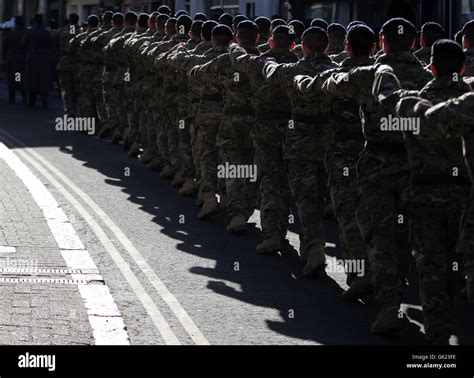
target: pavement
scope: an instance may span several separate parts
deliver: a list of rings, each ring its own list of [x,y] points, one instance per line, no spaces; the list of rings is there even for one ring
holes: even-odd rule
[[[376,307],[371,303],[346,304],[340,298],[345,287],[345,274],[332,271],[326,279],[316,281],[303,278],[297,252],[299,245],[297,223],[292,226],[281,257],[264,257],[255,255],[255,246],[261,241],[258,211],[252,218],[253,224],[245,236],[228,235],[225,230],[229,220],[223,213],[212,222],[199,222],[193,198],[180,198],[175,188],[135,160],[128,158],[122,148],[100,139],[75,132],[59,132],[54,129],[54,119],[62,116],[59,100],[55,95],[48,110],[32,109],[17,105],[7,105],[4,84],[0,83],[0,262],[11,269],[0,273],[0,344],[105,344],[264,345],[383,345],[424,344],[422,315],[417,293],[416,275],[412,274],[402,308],[405,314],[404,331],[400,339],[387,339],[370,335],[370,326],[376,316]],[[474,307],[461,300],[457,303],[456,335],[459,344],[474,344]],[[337,225],[329,220],[325,225],[329,260],[341,258]],[[27,265],[21,270],[17,267],[20,260]]]

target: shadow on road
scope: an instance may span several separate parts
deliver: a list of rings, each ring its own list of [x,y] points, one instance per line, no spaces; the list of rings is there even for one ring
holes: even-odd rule
[[[213,269],[196,266],[191,269],[191,273],[208,277],[207,290],[259,307],[276,309],[282,317],[280,321],[267,320],[268,328],[283,335],[299,340],[309,340],[324,344],[336,345],[341,344],[423,344],[424,340],[418,325],[407,322],[401,340],[390,340],[372,336],[368,330],[376,315],[376,308],[370,304],[346,304],[341,299],[342,290],[336,282],[329,278],[316,281],[302,278],[300,264],[297,253],[290,244],[286,244],[281,257],[262,257],[255,254],[255,245],[260,242],[259,230],[253,226],[245,236],[233,236],[226,233],[227,216],[221,215],[211,222],[201,222],[197,220],[197,209],[194,204],[194,199],[178,197],[177,189],[171,187],[169,181],[161,180],[157,173],[149,171],[137,161],[128,158],[121,147],[97,138],[75,133],[61,133],[54,131],[53,120],[60,114],[59,105],[53,103],[54,108],[45,112],[18,106],[7,106],[4,91],[0,95],[0,126],[20,140],[29,147],[52,146],[80,161],[86,166],[101,173],[107,184],[118,187],[127,194],[129,200],[140,205],[141,210],[152,215],[155,223],[162,227],[162,233],[178,241],[178,251],[217,262]],[[460,305],[458,324],[462,337],[461,342],[474,344],[474,307],[463,302]],[[405,302],[414,306],[420,306],[417,294],[416,276],[412,274],[410,281],[415,284],[407,290]],[[326,228],[327,239],[339,245],[336,225],[328,221]],[[410,309],[409,316],[418,322],[422,321],[420,310]],[[130,167],[133,174],[129,177],[124,176],[124,167]],[[184,215],[185,224],[170,221]],[[333,252],[336,257],[341,258],[341,251],[337,248]],[[240,284],[240,291],[233,288],[229,283]],[[298,225],[294,225],[292,232],[298,232]],[[72,151],[66,146],[73,146]]]

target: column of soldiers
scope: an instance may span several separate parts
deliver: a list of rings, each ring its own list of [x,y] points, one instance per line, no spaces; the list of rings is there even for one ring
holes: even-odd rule
[[[474,80],[474,21],[468,22],[462,30],[462,46],[446,37],[441,24],[427,23],[421,31],[421,50],[414,51],[417,30],[411,22],[397,17],[384,24],[378,39],[370,27],[356,20],[347,27],[315,19],[307,29],[303,22],[260,17],[252,21],[241,15],[234,17],[224,13],[217,22],[200,13],[191,18],[184,10],[174,14],[164,5],[152,14],[103,14],[101,24],[96,16],[90,16],[88,30],[74,36],[64,32],[64,54],[61,80],[79,88],[81,114],[96,117],[100,126],[97,136],[121,143],[128,153],[177,186],[181,196],[197,195],[198,219],[209,220],[223,210],[232,218],[227,229],[230,233],[244,232],[254,211],[260,209],[263,242],[255,248],[258,254],[277,254],[288,233],[291,202],[295,201],[301,226],[300,251],[304,276],[318,278],[325,274],[326,262],[323,218],[328,204],[332,207],[339,231],[345,261],[362,261],[366,268],[363,277],[347,268],[347,289],[342,298],[354,302],[373,294],[379,311],[371,332],[386,336],[401,331],[400,307],[414,253],[419,275],[427,342],[447,345],[453,332],[453,301],[460,291],[473,301],[474,208],[472,166],[474,102],[471,84]],[[258,181],[230,174],[220,175],[221,167],[250,167],[256,165]],[[62,84],[66,114],[72,114],[72,85]]]

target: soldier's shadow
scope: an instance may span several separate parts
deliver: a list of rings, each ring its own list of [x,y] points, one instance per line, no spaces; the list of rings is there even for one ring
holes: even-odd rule
[[[75,133],[56,134],[51,125],[38,130],[45,134],[43,138],[52,146],[59,146],[62,152],[69,154],[103,175],[106,183],[120,188],[128,196],[128,200],[139,205],[141,210],[151,215],[156,226],[154,230],[176,240],[178,251],[216,262],[214,266],[194,266],[189,270],[193,274],[208,277],[207,286],[192,288],[197,292],[204,294],[208,291],[242,303],[242,308],[252,313],[247,318],[257,322],[255,329],[267,329],[285,336],[281,342],[289,342],[288,336],[296,344],[305,341],[331,345],[352,344],[419,344],[424,342],[418,327],[409,322],[401,340],[384,339],[370,335],[370,326],[377,314],[374,305],[352,304],[344,303],[341,298],[342,290],[339,284],[330,278],[315,281],[301,277],[302,269],[297,252],[290,244],[286,244],[280,257],[257,256],[254,247],[262,240],[258,228],[250,227],[245,236],[230,236],[225,229],[229,220],[225,215],[221,215],[211,222],[197,221],[197,209],[192,198],[182,198],[177,195],[177,189],[171,187],[170,182],[160,179],[157,173],[148,170],[136,160],[129,159],[121,147],[97,138]],[[38,145],[30,129],[18,127],[15,132],[29,147]],[[328,221],[326,229],[327,239],[339,245],[337,230],[332,223]],[[468,323],[464,342],[473,343],[472,320]],[[418,304],[416,294],[412,288],[408,303]],[[258,308],[275,309],[274,315],[267,311],[263,317]],[[252,342],[246,339],[246,330],[242,330],[240,343]],[[337,257],[341,258],[341,251],[337,248],[328,251]],[[238,319],[240,314],[224,313],[232,325],[232,315]],[[298,224],[291,227],[293,239],[298,232]],[[132,174],[128,176],[124,174],[124,168],[130,168]],[[265,334],[257,343],[266,344]],[[473,313],[471,306],[466,313]]]

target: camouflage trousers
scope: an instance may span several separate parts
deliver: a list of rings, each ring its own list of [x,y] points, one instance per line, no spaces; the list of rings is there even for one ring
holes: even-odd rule
[[[467,201],[467,206],[464,212],[462,219],[462,227],[459,245],[458,248],[458,253],[462,258],[465,272],[472,277],[474,277],[474,188],[471,189],[471,193],[470,197]]]
[[[168,148],[168,137],[166,127],[166,115],[162,109],[157,107],[153,107],[153,115],[155,131],[156,139],[156,144],[162,164],[162,166],[171,165],[169,149]]]
[[[456,252],[460,228],[462,211],[469,191],[461,186],[434,186],[411,187],[402,196],[403,205],[409,214],[413,245],[420,284],[420,297],[422,302],[426,337],[429,342],[446,344],[453,333],[453,303],[458,289],[457,285],[460,281],[461,269],[455,267],[461,265]]]
[[[222,119],[222,113],[215,110],[221,108],[220,104],[211,102],[201,102],[196,121],[196,130],[199,148],[198,153],[202,178],[201,177],[200,188],[203,193],[213,192],[214,193],[222,192],[221,188],[218,184],[217,169],[219,162],[220,153],[217,142],[218,129]]]
[[[156,118],[154,110],[153,95],[151,83],[145,82],[143,89],[143,98],[142,117],[143,121],[141,121],[140,125],[140,129],[141,139],[145,148],[151,156],[155,157],[159,157],[159,152],[157,143],[156,126]]]
[[[123,137],[125,131],[128,127],[128,119],[127,115],[128,99],[127,101],[128,96],[125,89],[126,89],[125,85],[121,82],[117,82],[113,84],[113,88],[115,95],[112,106],[114,107],[114,112],[116,119],[115,124]]]
[[[140,133],[140,127],[142,118],[140,116],[140,103],[143,99],[137,87],[140,84],[135,82],[135,86],[129,86],[129,89],[127,91],[127,101],[126,99],[127,107],[127,131],[129,142],[130,144],[135,142],[140,144],[141,140]]]
[[[254,145],[255,158],[259,179],[259,184],[261,220],[262,231],[265,239],[273,238],[284,239],[288,230],[289,223],[290,205],[291,197],[287,173],[287,164],[284,158],[283,145],[283,140],[285,131],[288,126],[288,120],[257,120],[255,127],[252,131],[252,137]]]
[[[296,202],[301,226],[300,240],[301,248],[306,250],[311,247],[324,251],[325,245],[323,219],[327,189],[327,176],[324,159],[327,143],[327,138],[323,130],[327,131],[327,125],[316,125],[297,122],[292,129],[287,129],[285,133],[284,146],[284,155],[288,165],[288,179],[291,191]]]
[[[329,191],[332,204],[339,227],[343,256],[344,260],[355,260],[364,261],[366,272],[368,268],[367,248],[362,238],[356,219],[357,177],[356,170],[358,155],[357,151],[361,152],[363,145],[355,142],[352,148],[339,148],[335,147],[328,151],[326,165],[329,176]]]
[[[92,94],[94,85],[92,80],[90,78],[81,75],[79,79],[79,85],[80,89],[79,94],[79,105],[82,117],[95,118],[96,116],[96,108]]]
[[[408,221],[406,215],[402,213],[400,198],[404,190],[409,186],[409,173],[403,171],[389,175],[383,175],[385,166],[377,159],[377,155],[364,152],[358,166],[358,180],[356,212],[356,218],[363,239],[366,245],[371,269],[376,301],[379,307],[390,306],[399,307],[407,274],[410,264],[410,254]],[[368,174],[375,171],[381,174]]]
[[[231,166],[248,166],[250,169],[254,164],[254,155],[252,142],[250,135],[252,129],[255,123],[255,117],[250,111],[248,115],[225,115],[219,127],[219,131],[217,139],[217,143],[222,153],[222,164],[228,164]],[[243,216],[248,220],[257,207],[258,189],[258,172],[254,183],[251,177],[226,178],[226,190],[228,201],[228,214],[232,217]]]
[[[116,101],[117,94],[112,82],[110,79],[111,74],[107,72],[104,72],[102,84],[104,102],[107,116],[107,119],[109,123],[110,128],[114,128],[118,127],[118,118],[116,112]]]
[[[96,70],[94,70],[92,75],[93,81],[92,90],[91,95],[92,95],[96,113],[99,123],[99,127],[106,127],[109,123],[107,111],[105,104],[101,81],[101,76],[100,72],[97,68]]]
[[[199,186],[201,185],[202,179],[201,164],[200,159],[200,155],[201,145],[200,147],[196,123],[196,118],[190,118],[190,123],[191,145],[192,156],[195,170],[195,179]]]
[[[181,172],[184,179],[192,179],[196,177],[196,172],[192,149],[192,131],[193,133],[192,125],[193,119],[188,116],[188,107],[186,106],[179,109],[180,126],[178,130],[179,132],[179,143],[178,147],[181,158]]]
[[[69,71],[59,71],[59,81],[61,92],[61,97],[63,102],[64,112],[67,116],[71,117],[75,117],[75,112],[77,100],[77,90],[75,85],[74,76],[73,72]]]
[[[175,173],[181,172],[181,163],[182,161],[179,148],[180,120],[177,107],[170,104],[168,106],[164,106],[165,110],[164,112],[163,125],[165,129],[167,139],[169,156],[169,161]]]

